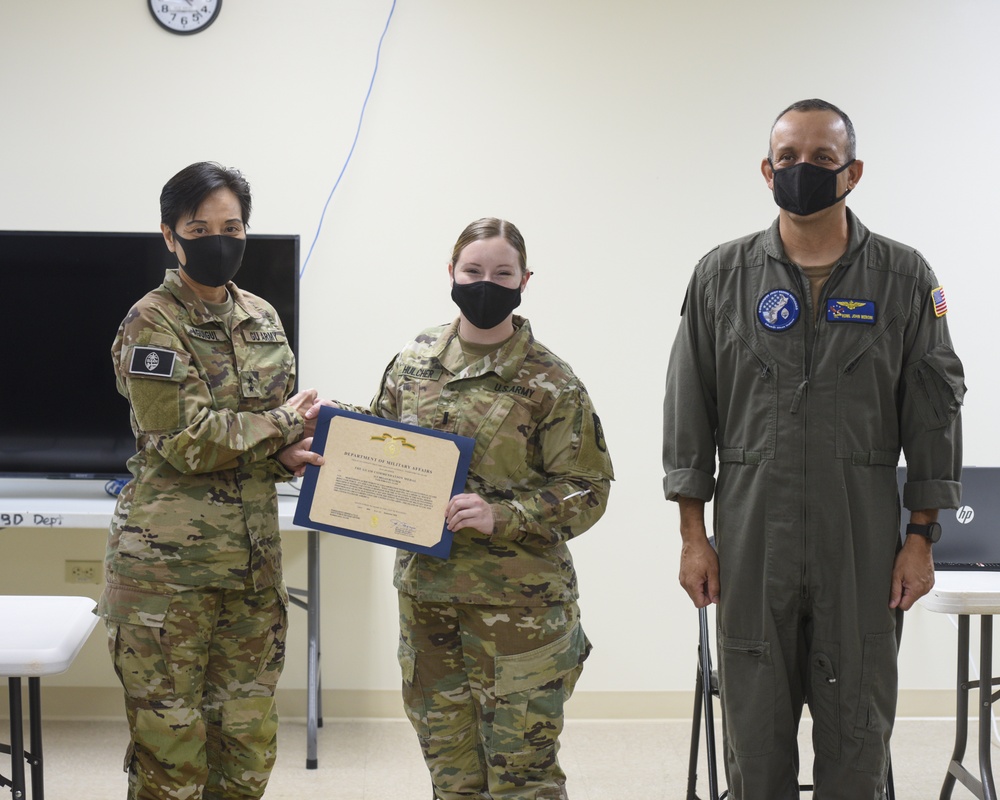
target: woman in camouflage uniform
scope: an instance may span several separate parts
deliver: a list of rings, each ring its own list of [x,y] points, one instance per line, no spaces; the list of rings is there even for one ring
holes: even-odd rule
[[[163,284],[138,301],[122,322],[112,349],[118,389],[129,401],[138,451],[127,463],[133,477],[120,494],[111,525],[106,563],[107,584],[98,608],[107,625],[112,661],[123,685],[131,738],[124,765],[129,775],[129,798],[255,798],[262,795],[275,758],[277,717],[273,694],[284,660],[287,597],[282,578],[275,481],[288,479],[318,458],[307,451],[313,426],[302,415],[317,398],[314,389],[293,394],[295,362],[277,314],[267,302],[238,288],[231,280],[241,263],[251,205],[250,188],[240,173],[205,161],[182,170],[166,184],[161,195],[161,228],[167,248],[177,256],[178,269],[167,271]]]
[[[453,283],[452,296],[462,313],[454,323],[422,331],[389,365],[371,410],[378,416],[475,438],[476,443],[465,492],[452,498],[446,522],[455,535],[448,560],[399,550],[394,581],[399,592],[401,633],[399,647],[405,705],[422,747],[437,800],[566,798],[565,777],[556,757],[565,701],[570,695],[591,647],[580,624],[576,575],[566,542],[594,524],[604,512],[613,474],[600,423],[584,387],[568,366],[534,338],[527,320],[512,314],[529,279],[523,238],[511,223],[484,218],[468,226],[456,243],[448,269]]]

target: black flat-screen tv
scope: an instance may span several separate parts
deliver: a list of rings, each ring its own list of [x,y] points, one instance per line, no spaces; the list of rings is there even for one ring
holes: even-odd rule
[[[107,478],[127,476],[126,461],[135,451],[127,401],[116,390],[110,348],[122,319],[138,299],[162,282],[164,270],[177,265],[159,233],[121,233],[0,231],[0,305],[7,342],[0,349],[2,384],[0,388],[0,477]],[[294,351],[298,353],[299,236],[249,235],[242,266],[234,281],[241,287],[264,298],[276,308]]]

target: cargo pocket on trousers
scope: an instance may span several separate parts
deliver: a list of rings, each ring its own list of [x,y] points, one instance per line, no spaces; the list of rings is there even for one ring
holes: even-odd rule
[[[726,733],[730,745],[735,753],[742,756],[759,756],[772,752],[774,745],[775,678],[769,642],[742,639],[720,636],[720,681],[722,701],[727,720]]]
[[[498,656],[494,659],[495,675],[495,708],[490,745],[494,752],[516,753],[525,750],[538,750],[551,745],[562,731],[564,703],[571,695],[592,646],[579,623],[572,630],[548,644],[526,653]]]
[[[287,597],[280,589],[274,588],[280,609],[277,619],[272,627],[268,629],[265,643],[259,655],[260,660],[256,677],[256,683],[266,688],[267,694],[273,694],[277,683],[282,673],[285,660],[287,627],[288,623]]]
[[[859,771],[877,773],[884,769],[888,758],[888,740],[894,719],[898,684],[896,666],[897,651],[895,630],[880,634],[869,634],[865,637],[858,709],[855,722],[854,737],[862,741],[855,769]]]
[[[419,738],[426,740],[431,735],[427,715],[427,702],[417,672],[417,652],[400,637],[397,653],[397,658],[401,669],[402,679],[402,694],[406,712]]]
[[[896,669],[896,631],[888,631],[884,633],[869,633],[865,638],[865,647],[861,670],[861,690],[858,696],[858,715],[854,723],[854,736],[862,741],[861,750],[854,768],[860,772],[882,772],[889,758],[888,740],[896,714],[896,691],[898,683]]]
[[[839,647],[834,643],[814,642],[814,651],[810,659],[810,691],[809,704],[814,727],[813,740],[817,752],[833,760],[839,759],[841,748],[839,694],[839,678],[837,672],[839,661]]]

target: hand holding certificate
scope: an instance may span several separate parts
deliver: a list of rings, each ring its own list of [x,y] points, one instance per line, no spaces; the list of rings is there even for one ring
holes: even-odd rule
[[[445,558],[449,556],[452,535],[445,525],[445,513],[450,497],[463,491],[475,440],[469,438],[324,406],[320,411],[312,449],[323,454],[326,463],[321,467],[307,466],[294,518],[295,525],[321,530]]]

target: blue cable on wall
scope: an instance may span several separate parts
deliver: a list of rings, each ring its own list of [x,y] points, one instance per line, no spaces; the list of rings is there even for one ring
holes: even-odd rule
[[[307,253],[300,272],[300,280],[303,278],[312,253],[321,231],[327,210],[333,195],[340,183],[350,161],[357,143],[363,121],[365,112],[372,90],[378,70],[382,44],[389,27],[396,5],[396,0],[393,0],[385,26],[379,40],[376,55],[375,64],[371,79],[362,107],[357,127],[351,147],[340,172],[329,194],[322,211],[316,233]]]

